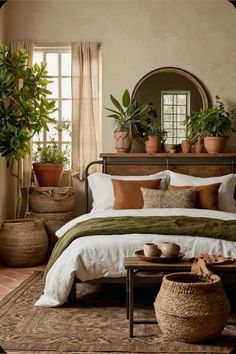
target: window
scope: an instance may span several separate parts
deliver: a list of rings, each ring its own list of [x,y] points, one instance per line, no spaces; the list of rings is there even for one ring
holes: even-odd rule
[[[161,113],[162,125],[163,129],[167,131],[168,137],[165,143],[174,144],[180,144],[181,140],[185,139],[185,126],[183,122],[185,118],[190,112],[190,91],[162,91],[161,96]]]
[[[55,100],[58,110],[50,117],[56,119],[60,126],[66,125],[70,128],[61,130],[63,131],[58,131],[53,123],[48,124],[49,131],[43,130],[39,135],[35,135],[33,139],[33,152],[37,151],[37,144],[39,143],[45,146],[49,145],[52,140],[59,143],[63,151],[67,149],[70,161],[71,161],[71,135],[72,105],[71,82],[71,48],[34,48],[34,57],[33,59],[34,63],[47,63],[48,78],[52,81],[47,88],[53,93],[47,98]]]

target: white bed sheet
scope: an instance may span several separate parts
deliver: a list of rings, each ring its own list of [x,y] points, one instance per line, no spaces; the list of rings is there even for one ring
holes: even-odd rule
[[[172,241],[178,243],[181,247],[181,252],[184,252],[187,257],[193,257],[203,252],[219,255],[230,256],[236,258],[236,242],[200,237],[167,235],[145,234],[128,234],[124,235],[97,235],[81,237],[73,241],[57,260],[47,274],[45,284],[44,292],[35,304],[37,306],[53,307],[62,305],[67,299],[75,276],[82,281],[94,280],[103,277],[118,277],[126,275],[123,265],[123,258],[129,256],[133,256],[135,251],[143,248],[144,243],[149,242],[157,243],[163,241]],[[74,219],[58,230],[57,235],[59,237],[63,236],[65,232],[75,225],[90,218],[107,217],[132,216],[155,216],[178,215],[215,218],[226,220],[236,220],[236,214],[218,211],[195,209],[146,209],[124,210],[109,210],[102,212],[95,212],[84,215]]]

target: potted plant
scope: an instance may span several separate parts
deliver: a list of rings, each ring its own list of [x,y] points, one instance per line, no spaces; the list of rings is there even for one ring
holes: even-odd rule
[[[194,137],[199,136],[204,138],[204,144],[206,149],[208,153],[218,153],[223,152],[225,147],[228,135],[231,131],[235,132],[234,125],[236,122],[236,109],[233,109],[229,112],[226,111],[224,105],[219,96],[216,96],[216,103],[208,107],[209,108],[202,109],[198,112],[193,112],[188,118],[187,116],[186,125],[191,131]]]
[[[15,53],[11,53],[8,47],[4,44],[0,44],[0,79],[1,83],[0,92],[0,112],[1,116],[0,125],[0,153],[6,159],[7,167],[9,167],[11,172],[18,180],[18,198],[16,216],[19,216],[21,204],[21,187],[20,170],[21,160],[25,158],[30,152],[30,141],[34,134],[38,132],[43,128],[48,129],[47,124],[55,121],[49,116],[56,110],[55,101],[46,99],[51,92],[47,90],[47,86],[50,82],[47,77],[46,65],[42,64],[40,65],[36,64],[30,68],[26,67],[25,63],[27,59],[27,55],[23,49],[18,48]],[[17,173],[13,173],[13,166],[17,163]]]
[[[24,50],[19,48],[13,54],[5,44],[0,44],[0,113],[1,117],[0,122],[0,154],[5,157],[6,163],[12,173],[17,179],[17,200],[16,217],[18,218],[20,214],[21,202],[21,160],[25,158],[30,152],[30,141],[34,134],[43,128],[47,129],[47,123],[55,121],[49,117],[55,110],[55,102],[46,98],[51,92],[47,90],[47,86],[50,82],[47,78],[46,66],[44,64],[38,65],[36,64],[30,68],[26,67],[27,55]],[[36,224],[36,220],[21,219],[16,220],[10,220],[3,223],[1,231],[1,236],[8,224],[16,231],[8,233],[6,238],[1,238],[1,254],[12,266],[15,254],[21,257],[20,261],[14,264],[17,266],[31,264],[38,264],[45,261],[48,241],[43,222],[37,223],[37,227],[42,229],[42,237],[40,240],[35,237],[32,231]],[[32,262],[28,260],[27,252],[21,247],[25,240],[35,252],[39,252],[37,260],[32,253]],[[13,256],[8,245],[10,243],[14,243],[15,251]],[[16,242],[15,237],[17,235],[25,238]],[[12,170],[17,165],[17,174]],[[14,238],[9,238],[14,234]]]
[[[112,109],[105,107],[108,111],[113,113],[106,116],[114,119],[115,128],[114,135],[115,147],[118,152],[125,153],[130,151],[132,143],[131,131],[131,127],[133,123],[141,117],[146,111],[148,107],[146,104],[138,104],[135,100],[131,98],[128,90],[126,89],[122,96],[122,104],[112,95],[109,96],[116,109]]]
[[[52,187],[56,187],[60,182],[62,174],[64,169],[64,165],[68,162],[68,150],[62,151],[61,146],[53,140],[48,146],[42,147],[38,143],[38,151],[34,154],[34,158],[33,169],[39,185],[41,187],[45,187],[47,186]]]
[[[137,125],[140,136],[141,135],[145,142],[145,149],[147,153],[156,153],[161,152],[161,145],[165,140],[167,136],[167,132],[161,128],[157,120],[157,115],[155,107],[150,103],[144,115],[139,120]]]

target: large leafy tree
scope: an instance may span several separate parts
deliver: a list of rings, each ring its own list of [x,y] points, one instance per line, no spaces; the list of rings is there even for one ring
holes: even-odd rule
[[[49,115],[55,111],[55,101],[51,100],[47,98],[51,92],[47,90],[47,86],[50,82],[47,78],[47,72],[45,64],[40,65],[36,64],[32,67],[27,67],[26,64],[28,57],[24,50],[19,48],[12,54],[10,50],[6,45],[0,43],[0,154],[6,159],[7,167],[12,167],[15,161],[18,163],[18,173],[17,173],[19,188],[20,190],[20,175],[19,173],[20,159],[24,159],[26,155],[30,153],[30,141],[34,134],[39,132],[43,128],[47,130],[47,124],[54,121]]]

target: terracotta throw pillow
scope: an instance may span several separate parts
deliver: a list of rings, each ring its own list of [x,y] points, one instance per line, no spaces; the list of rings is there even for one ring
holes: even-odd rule
[[[112,179],[112,182],[114,191],[114,195],[115,199],[114,200],[113,209],[139,209],[143,208],[143,199],[140,187],[142,187],[154,189],[158,189],[161,181],[161,179],[149,180],[120,180]]]
[[[218,183],[214,184],[198,186],[179,186],[169,185],[167,189],[171,191],[191,189],[194,188],[196,191],[196,208],[203,209],[215,210],[219,210],[218,207],[218,191],[221,185],[221,183]]]
[[[169,191],[157,190],[153,190],[144,188],[140,188],[143,196],[144,204],[144,208],[194,208],[195,206],[195,195],[196,193],[194,189],[187,190]]]

